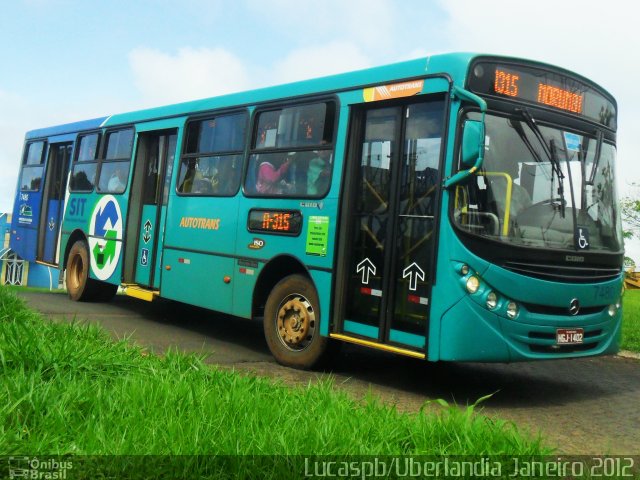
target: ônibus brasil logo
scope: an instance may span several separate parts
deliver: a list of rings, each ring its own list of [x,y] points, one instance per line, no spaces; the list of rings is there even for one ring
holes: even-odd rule
[[[122,215],[118,204],[115,198],[111,195],[106,195],[97,202],[92,213],[89,228],[89,248],[90,262],[92,271],[97,278],[101,280],[107,280],[113,273],[117,266],[122,247],[123,229]]]

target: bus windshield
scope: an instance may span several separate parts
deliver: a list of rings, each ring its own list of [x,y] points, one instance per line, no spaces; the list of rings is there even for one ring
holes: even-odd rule
[[[622,248],[621,224],[618,210],[614,176],[615,146],[603,141],[601,136],[580,134],[549,126],[537,125],[527,113],[521,116],[505,117],[494,115],[486,115],[486,141],[484,167],[464,185],[458,186],[455,193],[454,218],[459,227],[469,232],[510,244],[540,248],[608,252],[620,252]],[[469,113],[467,119],[479,120],[479,114]]]

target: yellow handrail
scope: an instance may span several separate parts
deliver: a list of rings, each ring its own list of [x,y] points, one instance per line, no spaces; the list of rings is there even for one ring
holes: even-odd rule
[[[476,175],[481,176],[496,176],[505,178],[507,183],[505,203],[505,210],[503,226],[502,230],[502,236],[508,236],[509,228],[510,211],[512,195],[512,188],[513,182],[512,177],[508,174],[504,172],[477,172]]]

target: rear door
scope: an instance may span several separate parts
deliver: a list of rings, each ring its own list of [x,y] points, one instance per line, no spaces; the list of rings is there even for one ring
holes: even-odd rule
[[[140,132],[138,136],[134,175],[131,198],[129,225],[132,227],[127,240],[127,260],[125,268],[125,282],[132,281],[139,285],[156,289],[160,287],[161,265],[161,256],[164,237],[164,227],[166,215],[166,209],[173,164],[176,152],[177,130],[160,131]],[[136,248],[132,249],[133,244]]]
[[[43,194],[38,239],[37,259],[47,264],[57,264],[57,256],[66,187],[66,181],[72,150],[72,143],[50,143],[46,171],[46,177]]]

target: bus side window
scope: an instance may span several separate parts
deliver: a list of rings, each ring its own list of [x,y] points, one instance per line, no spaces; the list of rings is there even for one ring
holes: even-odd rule
[[[250,196],[317,198],[325,196],[329,190],[333,164],[333,139],[336,110],[334,102],[328,101],[297,105],[290,105],[280,108],[259,112],[256,116],[244,192]]]
[[[39,191],[42,182],[44,151],[45,142],[41,141],[28,144],[24,159],[20,187],[20,191]]]
[[[76,150],[76,154],[72,169],[70,184],[70,190],[78,192],[88,192],[93,190],[97,165],[98,146],[100,138],[100,133],[94,133],[79,137]]]
[[[180,169],[178,173],[177,191],[182,194],[191,195],[214,196],[232,196],[237,192],[240,180],[247,122],[247,116],[245,112],[240,112],[188,123],[187,131],[187,147],[180,163]]]
[[[107,133],[105,158],[102,161],[99,175],[98,190],[103,193],[114,193],[119,194],[125,191],[128,181],[132,151],[133,149],[134,133],[134,129],[127,129]]]

